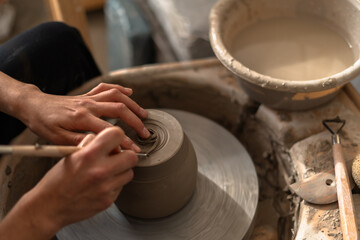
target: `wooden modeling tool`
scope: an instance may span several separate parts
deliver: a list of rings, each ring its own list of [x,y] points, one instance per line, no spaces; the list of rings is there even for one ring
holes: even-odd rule
[[[0,154],[8,154],[25,156],[48,157],[63,157],[71,154],[81,149],[81,147],[74,146],[40,145],[0,145]],[[137,153],[135,154],[139,157],[147,157],[148,155],[149,154],[143,153]],[[123,151],[125,150],[120,150]]]

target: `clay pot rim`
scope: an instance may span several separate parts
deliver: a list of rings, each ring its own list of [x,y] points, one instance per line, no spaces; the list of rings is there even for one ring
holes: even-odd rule
[[[221,35],[221,29],[223,22],[227,17],[228,9],[235,5],[236,5],[237,0],[220,0],[212,7],[209,20],[210,24],[209,36],[211,45],[215,54],[222,64],[237,76],[253,84],[270,89],[274,89],[279,91],[294,92],[308,92],[321,91],[341,86],[355,78],[360,74],[360,59],[358,58],[351,66],[336,74],[324,78],[311,80],[287,80],[275,78],[265,75],[259,73],[250,69],[234,58],[226,48]],[[358,5],[354,6],[355,7],[359,7]]]

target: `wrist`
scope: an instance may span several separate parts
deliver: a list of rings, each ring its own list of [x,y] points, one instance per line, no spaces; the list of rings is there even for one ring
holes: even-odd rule
[[[37,194],[35,188],[34,191],[32,190],[24,195],[20,200],[19,204],[20,203],[24,209],[24,216],[30,228],[35,230],[36,233],[38,233],[39,239],[49,239],[55,235],[62,227],[58,222],[56,217],[54,213],[48,207],[47,199],[39,194]]]
[[[40,197],[38,196],[31,191],[24,195],[7,215],[0,224],[0,235],[6,239],[11,239],[22,240],[28,239],[31,235],[31,239],[38,240],[47,240],[52,238],[61,228],[61,226],[57,224],[55,219],[51,219],[49,214],[44,207],[47,203],[43,201],[36,198]]]
[[[43,93],[37,86],[30,84],[25,84],[21,85],[16,93],[13,94],[13,104],[11,104],[11,108],[9,114],[20,120],[28,126],[29,120],[30,122],[29,118],[31,115],[31,111],[33,111],[35,106],[35,108],[37,108],[41,106],[34,102],[35,101],[33,100],[38,98],[36,97]]]
[[[14,79],[2,72],[0,72],[0,111],[1,111],[17,118],[21,115],[22,111],[28,109],[24,106],[28,101],[28,99],[38,92],[42,92],[34,85],[30,84],[21,82]]]

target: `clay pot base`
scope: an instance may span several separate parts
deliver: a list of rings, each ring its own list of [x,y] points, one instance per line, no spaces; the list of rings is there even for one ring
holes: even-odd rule
[[[186,112],[174,110],[166,110],[179,121],[185,133],[193,144],[198,159],[198,171],[195,191],[189,202],[179,211],[167,217],[153,220],[141,220],[129,217],[120,212],[115,205],[93,217],[87,220],[63,228],[57,235],[59,240],[72,239],[136,239],[242,239],[250,227],[255,214],[258,198],[258,183],[255,168],[249,155],[240,142],[231,134],[219,125],[201,116]]]
[[[183,132],[183,130],[177,119],[170,114],[163,111],[152,109],[148,109],[148,118],[144,120],[144,124],[154,135],[148,139],[141,139],[134,130],[126,126],[122,126],[125,132],[136,144],[142,148],[142,152],[147,153],[148,157],[144,158],[140,158],[138,163],[134,169],[134,177],[132,181],[124,187],[115,203],[121,211],[131,216],[141,218],[161,218],[173,214],[184,206],[190,199],[194,191],[196,182],[197,168],[196,154],[191,143]]]

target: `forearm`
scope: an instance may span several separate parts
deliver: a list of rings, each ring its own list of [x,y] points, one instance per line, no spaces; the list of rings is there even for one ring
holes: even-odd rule
[[[30,194],[25,194],[19,201],[3,220],[0,223],[0,238],[10,240],[26,240],[30,238],[33,240],[48,240],[52,238],[60,228],[54,225],[54,221],[50,221],[46,218],[41,209],[39,209],[38,202],[34,201],[34,200]]]
[[[36,92],[40,92],[40,90],[34,85],[21,82],[16,80],[11,77],[0,71],[0,111],[1,111],[14,117],[21,119],[21,115],[23,111],[24,104],[27,100],[28,97],[32,95]]]

